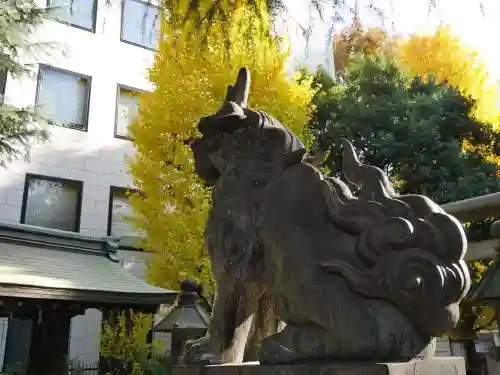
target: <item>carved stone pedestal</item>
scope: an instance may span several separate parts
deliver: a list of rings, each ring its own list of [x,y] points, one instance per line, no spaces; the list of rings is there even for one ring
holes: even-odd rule
[[[460,357],[437,357],[435,358],[418,360],[402,363],[320,363],[285,365],[275,365],[269,366],[256,363],[231,364],[216,366],[177,366],[173,368],[172,375],[466,375],[464,359]]]

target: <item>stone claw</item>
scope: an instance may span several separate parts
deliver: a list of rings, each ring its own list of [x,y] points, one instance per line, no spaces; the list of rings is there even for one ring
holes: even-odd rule
[[[266,339],[263,343],[258,356],[259,362],[262,364],[266,364],[270,365],[277,364],[283,364],[290,363],[296,358],[292,350],[275,341],[271,339]]]
[[[186,343],[183,355],[183,362],[186,364],[209,365],[220,364],[221,362],[219,357],[211,352],[209,346],[209,335],[193,340],[188,340]]]

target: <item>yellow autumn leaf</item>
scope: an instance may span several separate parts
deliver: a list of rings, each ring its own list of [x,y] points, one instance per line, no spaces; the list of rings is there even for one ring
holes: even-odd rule
[[[472,114],[476,118],[498,129],[500,118],[500,112],[498,108],[499,99],[496,81],[490,75],[486,64],[480,57],[477,51],[467,46],[454,34],[449,26],[443,25],[438,27],[433,35],[415,35],[399,45],[398,52],[402,65],[411,75],[420,75],[426,81],[432,73],[436,78],[437,82],[445,81],[452,86],[456,87],[464,96],[470,97],[476,101]]]

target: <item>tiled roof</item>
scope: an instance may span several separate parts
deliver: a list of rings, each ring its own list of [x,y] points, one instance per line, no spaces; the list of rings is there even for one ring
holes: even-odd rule
[[[31,298],[60,299],[76,301],[86,301],[156,305],[173,301],[177,292],[153,286],[134,276],[119,265],[114,255],[118,246],[106,239],[98,239],[77,234],[17,224],[0,224],[0,295]]]

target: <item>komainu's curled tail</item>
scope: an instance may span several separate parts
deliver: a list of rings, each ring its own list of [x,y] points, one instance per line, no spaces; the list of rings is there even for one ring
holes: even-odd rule
[[[353,197],[347,186],[336,178],[324,178],[329,215],[334,224],[359,237],[356,250],[364,267],[359,268],[343,261],[324,262],[321,267],[330,272],[342,275],[353,292],[369,297],[385,299],[402,310],[414,323],[421,335],[437,336],[454,327],[459,319],[458,305],[470,288],[470,275],[463,259],[467,243],[463,228],[455,218],[447,214],[435,203],[426,197],[418,195],[401,196],[396,194],[386,174],[380,169],[360,162],[351,143],[343,139],[343,168],[346,179],[360,189],[359,198]]]

